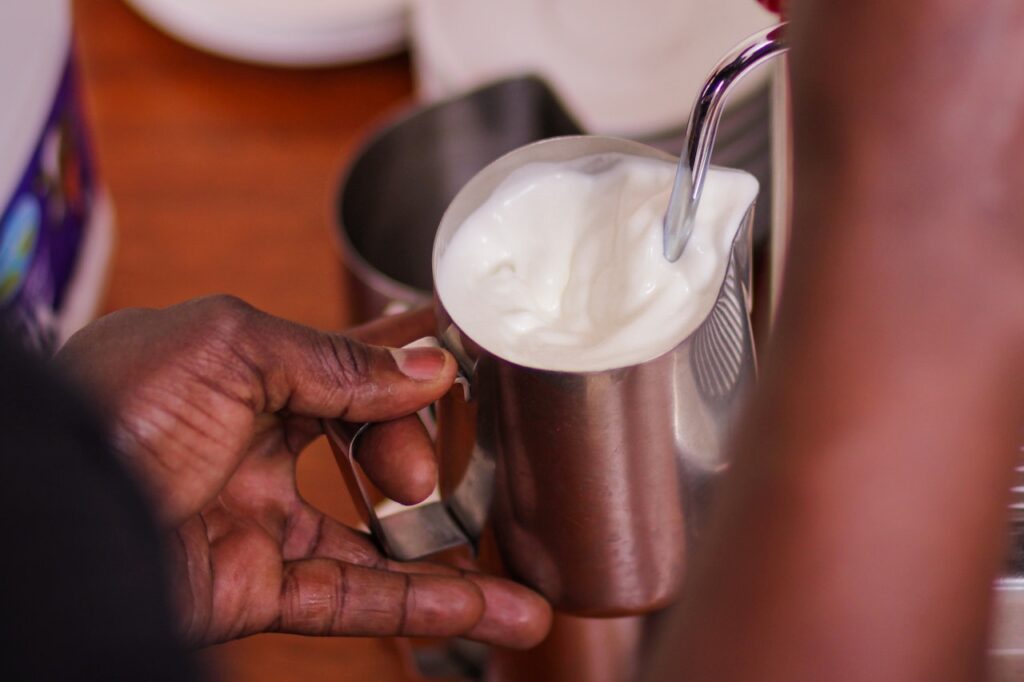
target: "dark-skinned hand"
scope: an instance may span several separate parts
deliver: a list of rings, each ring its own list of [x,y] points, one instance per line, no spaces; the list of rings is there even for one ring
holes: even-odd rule
[[[539,643],[550,627],[551,609],[538,595],[512,582],[431,563],[398,563],[384,558],[365,534],[341,525],[307,503],[297,491],[295,473],[298,454],[321,433],[320,418],[382,422],[364,467],[385,492],[403,502],[425,499],[437,479],[431,444],[413,412],[442,396],[454,380],[455,362],[448,353],[434,349],[395,351],[356,340],[399,346],[433,331],[429,311],[387,318],[345,335],[324,333],[267,315],[236,299],[217,295],[161,310],[125,310],[98,320],[71,338],[57,357],[109,410],[114,446],[145,487],[167,532],[184,636],[193,644],[204,645],[262,632],[372,636],[461,636],[520,649]]]

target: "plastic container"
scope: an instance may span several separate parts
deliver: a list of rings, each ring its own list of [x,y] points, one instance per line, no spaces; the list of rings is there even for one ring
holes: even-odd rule
[[[70,7],[68,0],[36,0],[32,2],[0,3],[0,87],[5,103],[0,112],[0,318],[14,327],[29,345],[51,351],[93,315],[98,302],[112,243],[112,214],[106,197],[99,191],[78,94],[78,80],[72,56]]]

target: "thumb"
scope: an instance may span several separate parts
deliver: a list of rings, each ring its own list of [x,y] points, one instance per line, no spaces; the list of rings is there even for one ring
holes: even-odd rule
[[[320,418],[340,418],[347,421],[384,421],[410,414],[439,398],[450,388],[456,373],[455,359],[444,350],[433,348],[394,349],[364,344],[341,334],[321,332],[253,310],[243,361],[261,381],[264,412],[275,412],[286,409],[292,414]]]

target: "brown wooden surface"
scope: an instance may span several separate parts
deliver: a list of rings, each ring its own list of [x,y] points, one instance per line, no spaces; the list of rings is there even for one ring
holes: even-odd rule
[[[104,310],[133,306],[162,306],[215,291],[235,294],[272,313],[323,328],[344,327],[348,314],[330,231],[332,195],[338,172],[375,117],[409,99],[411,85],[407,60],[395,59],[342,69],[291,71],[241,65],[200,53],[165,37],[116,0],[77,0],[75,13],[78,49],[100,171],[112,195],[117,215],[117,243]],[[407,681],[395,642],[355,639],[314,639],[274,635],[255,637],[211,649],[204,655],[226,681]],[[300,487],[306,496],[343,522],[355,519],[327,446],[321,440],[300,460]]]

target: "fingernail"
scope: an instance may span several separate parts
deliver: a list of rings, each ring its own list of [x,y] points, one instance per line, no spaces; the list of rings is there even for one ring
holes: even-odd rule
[[[436,379],[446,364],[445,352],[437,348],[421,347],[419,348],[391,349],[391,352],[400,371],[408,377],[418,381],[428,381]]]

